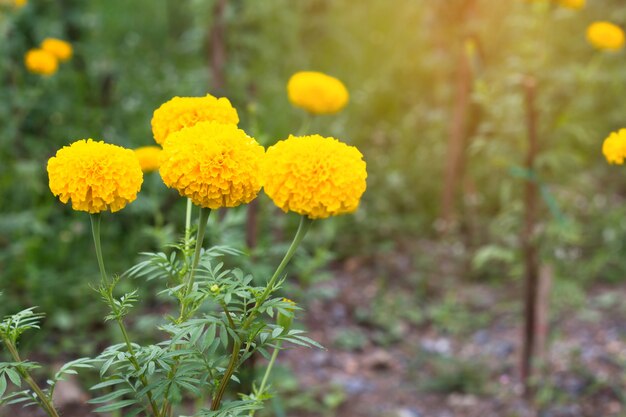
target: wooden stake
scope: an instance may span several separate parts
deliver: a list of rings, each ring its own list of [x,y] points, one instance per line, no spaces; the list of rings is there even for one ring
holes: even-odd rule
[[[535,341],[535,347],[536,357],[544,364],[547,357],[547,343],[549,332],[549,314],[550,300],[553,278],[553,269],[551,264],[542,264],[539,270],[539,278],[537,300],[536,306]]]
[[[524,324],[520,370],[520,377],[524,387],[524,392],[528,399],[532,397],[532,390],[530,384],[530,379],[532,375],[533,358],[535,353],[535,339],[538,284],[538,252],[534,240],[534,235],[537,219],[537,211],[538,189],[537,182],[530,178],[525,182],[524,199],[524,206],[525,210],[524,225],[521,237],[524,256],[525,270],[525,289]],[[539,149],[537,130],[536,95],[536,80],[531,77],[526,77],[523,84],[525,93],[527,133],[529,145],[525,165],[530,176],[534,172],[535,162]]]
[[[469,60],[465,48],[461,48],[457,67],[456,90],[452,118],[452,122],[450,126],[446,164],[444,176],[444,184],[441,197],[441,211],[440,218],[443,224],[443,232],[446,233],[455,219],[455,203],[456,191],[464,170],[465,161],[466,135],[470,100],[470,96],[473,77]]]
[[[225,23],[225,11],[227,4],[227,0],[216,0],[213,11],[213,23],[209,35],[209,61],[213,83],[213,88],[215,93],[219,94],[223,92],[226,83],[225,76],[226,52]]]

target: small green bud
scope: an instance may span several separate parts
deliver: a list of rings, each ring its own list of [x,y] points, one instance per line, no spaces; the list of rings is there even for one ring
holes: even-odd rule
[[[282,327],[287,331],[290,329],[293,321],[293,313],[296,308],[285,308],[292,314],[286,315],[279,311],[277,315],[277,324]],[[291,305],[295,307],[296,303],[286,298],[283,298],[283,302],[289,303]]]
[[[220,290],[220,286],[216,284],[214,284],[210,287],[210,291],[213,293],[218,293]]]

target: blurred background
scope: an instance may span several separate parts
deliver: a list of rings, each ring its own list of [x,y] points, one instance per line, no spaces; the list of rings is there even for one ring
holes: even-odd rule
[[[0,1],[0,278],[2,316],[34,304],[48,314],[42,332],[25,335],[22,347],[27,355],[51,364],[95,353],[119,336],[102,323],[105,307],[91,288],[98,276],[87,218],[54,199],[47,186],[46,162],[61,146],[89,137],[133,148],[154,144],[150,126],[151,112],[173,96],[226,95],[240,112],[240,126],[266,146],[297,132],[331,135],[360,148],[368,165],[368,186],[359,211],[352,215],[317,222],[293,264],[286,293],[305,309],[299,323],[329,350],[293,349],[280,356],[274,387],[278,393],[263,416],[424,417],[471,416],[626,416],[626,178],[622,167],[607,165],[600,149],[605,136],[626,125],[626,52],[599,51],[584,39],[587,26],[598,19],[626,25],[626,4],[621,0],[591,0],[581,9],[547,1],[441,0],[261,0],[31,0],[20,6]],[[139,252],[159,249],[177,239],[184,227],[184,201],[163,185],[157,173],[149,173],[136,203],[103,221],[104,250],[109,270],[120,274],[136,262]],[[245,262],[262,279],[279,260],[298,220],[279,212],[263,194],[258,201],[258,236],[253,242],[246,238],[246,207],[230,210],[210,220],[210,242],[227,242],[252,254]],[[299,70],[318,70],[342,79],[350,92],[350,103],[340,114],[311,117],[288,103],[286,81]],[[70,41],[75,55],[49,77],[28,72],[24,65],[24,54],[48,36]],[[124,284],[141,290],[143,303],[131,326],[137,339],[153,340],[168,302],[157,296],[158,284],[136,280]],[[524,370],[524,334],[532,336],[534,371]],[[530,315],[525,299],[529,281],[537,292]],[[67,399],[67,417],[89,416],[87,409],[73,412]],[[533,316],[532,332],[523,330]]]

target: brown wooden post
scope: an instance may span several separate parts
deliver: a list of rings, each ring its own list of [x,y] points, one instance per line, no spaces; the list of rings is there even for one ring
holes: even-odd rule
[[[554,274],[552,264],[541,264],[538,277],[539,277],[536,308],[535,339],[535,348],[536,356],[542,363],[547,359],[547,343],[549,332],[549,323],[550,299]]]
[[[442,222],[443,232],[447,232],[451,225],[456,220],[455,203],[457,192],[463,173],[465,162],[465,154],[468,118],[470,103],[470,96],[473,78],[470,62],[465,47],[461,47],[459,55],[457,68],[454,105],[449,134],[446,164],[444,175],[444,181],[441,198],[441,211],[440,218]]]
[[[520,377],[524,387],[524,393],[528,398],[532,397],[532,390],[530,384],[530,379],[532,375],[533,358],[535,354],[536,341],[535,341],[538,283],[538,273],[539,265],[537,248],[534,241],[534,237],[537,219],[538,186],[534,178],[528,178],[525,184],[524,195],[524,225],[521,237],[525,267],[524,324],[522,339],[522,352],[520,368]],[[528,148],[525,165],[529,175],[534,173],[536,157],[539,151],[537,128],[536,95],[536,80],[531,77],[526,77],[523,84],[525,95]]]
[[[216,0],[213,11],[213,23],[209,32],[209,63],[213,84],[214,91],[218,94],[222,93],[226,83],[225,76],[225,66],[227,57],[226,50],[226,42],[225,31],[226,27],[225,20],[225,11],[227,4],[227,0]]]

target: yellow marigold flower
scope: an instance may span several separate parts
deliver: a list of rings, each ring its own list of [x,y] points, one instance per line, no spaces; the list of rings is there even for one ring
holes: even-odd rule
[[[595,47],[603,50],[616,51],[622,48],[625,42],[625,35],[623,30],[618,26],[609,22],[600,21],[592,23],[587,29],[587,41]]]
[[[181,195],[190,198],[194,204],[207,208],[234,207],[251,201],[256,197],[261,187],[260,171],[264,152],[263,147],[234,124],[223,124],[215,122],[200,122],[192,126],[172,133],[165,143],[161,159],[160,175],[168,187],[177,189]]]
[[[58,59],[50,53],[42,49],[30,49],[25,55],[24,61],[27,69],[33,73],[48,76],[54,74],[58,68]]]
[[[17,8],[21,8],[25,6],[27,4],[27,0],[14,0],[14,6]]]
[[[133,151],[115,145],[83,139],[62,148],[48,162],[47,169],[49,177],[49,186],[53,194],[66,204],[71,198],[72,209],[96,213],[107,210],[114,212],[120,210],[135,199],[143,181],[143,176],[139,162]]]
[[[60,39],[52,38],[46,38],[41,44],[41,49],[48,52],[56,57],[61,62],[69,60],[73,54],[73,49],[70,43]]]
[[[320,72],[308,71],[304,71],[293,74],[288,82],[287,87],[288,96],[291,103],[296,106],[304,109],[313,114],[329,114],[338,112],[345,107],[349,99],[349,95],[348,91],[342,82],[338,79]]]
[[[626,127],[616,132],[611,133],[605,140],[602,147],[602,151],[608,163],[613,164],[623,164],[626,157]]]
[[[586,0],[558,0],[558,2],[560,6],[572,9],[579,10],[585,7],[586,3]]]
[[[362,158],[363,156],[356,147],[346,145],[334,138],[314,135],[298,137],[292,136],[268,148],[264,162],[264,191],[284,212],[293,211],[313,219],[322,218],[355,211],[358,207],[360,199],[366,188],[366,165]]]
[[[240,122],[236,109],[233,108],[230,102],[227,98],[217,98],[211,95],[203,97],[175,97],[163,104],[155,111],[151,122],[154,138],[156,142],[162,145],[170,134],[186,127],[190,127],[199,122],[206,121],[213,121],[224,124],[231,124],[236,125]]]
[[[160,158],[162,151],[161,147],[155,146],[144,146],[146,147],[141,147],[134,150],[135,154],[139,161],[141,168],[143,172],[149,172],[158,170],[160,166]]]

